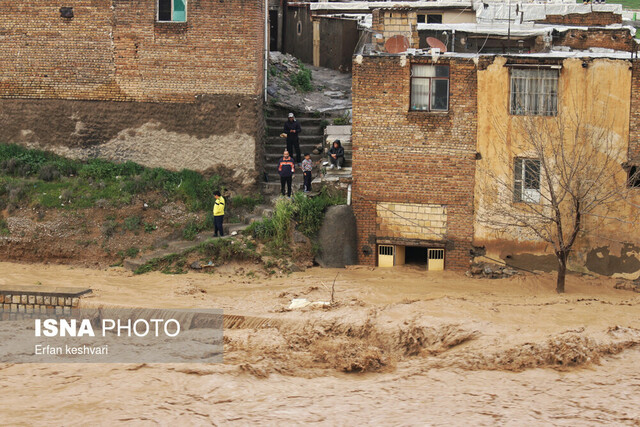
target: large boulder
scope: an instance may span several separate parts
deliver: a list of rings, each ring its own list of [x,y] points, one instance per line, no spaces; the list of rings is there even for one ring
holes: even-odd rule
[[[327,209],[322,226],[319,233],[318,239],[320,247],[319,253],[316,257],[316,262],[321,266],[325,268],[342,268],[348,265],[352,265],[357,264],[357,254],[356,250],[357,246],[356,221],[351,206],[345,205],[331,206]]]

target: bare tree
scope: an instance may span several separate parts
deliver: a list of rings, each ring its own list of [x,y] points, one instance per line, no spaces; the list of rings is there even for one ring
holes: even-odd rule
[[[597,106],[583,95],[583,101],[576,101],[579,97],[574,97],[558,111],[554,99],[549,98],[534,100],[535,108],[527,111],[518,104],[514,113],[512,100],[512,114],[519,114],[499,123],[495,121],[494,126],[500,136],[497,149],[502,169],[479,169],[479,177],[494,190],[497,198],[490,208],[478,213],[479,220],[490,227],[499,228],[516,235],[528,235],[533,239],[544,241],[552,246],[558,263],[557,292],[564,293],[568,259],[577,240],[586,234],[598,232],[615,221],[627,222],[632,220],[620,215],[620,204],[628,200],[626,161],[628,142],[613,131],[615,116],[605,113],[608,107],[601,104]],[[637,180],[638,171],[628,179]],[[540,107],[541,100],[549,103]]]

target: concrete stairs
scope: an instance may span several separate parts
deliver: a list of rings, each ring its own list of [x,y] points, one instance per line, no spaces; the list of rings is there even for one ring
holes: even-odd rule
[[[196,247],[206,240],[213,238],[213,230],[207,230],[196,235],[194,240],[177,239],[173,240],[163,240],[157,241],[155,245],[161,247],[138,257],[124,260],[123,266],[128,269],[134,271],[148,262],[157,258],[162,258],[171,254],[182,253],[188,250]],[[252,223],[260,220],[265,216],[271,216],[273,212],[273,205],[260,205],[255,207],[253,212],[240,216],[241,223],[232,223],[224,222],[223,226],[225,235],[223,239],[233,239],[232,232],[240,233],[248,227]]]
[[[266,197],[270,196],[274,196],[280,193],[280,178],[277,171],[277,167],[278,161],[286,147],[286,139],[279,136],[283,131],[283,127],[288,115],[286,111],[279,110],[271,111],[272,115],[266,119],[265,163],[264,164],[265,171],[268,181],[263,184],[263,193]],[[302,131],[299,137],[300,147],[302,153],[309,152],[312,156],[314,162],[320,161],[321,155],[313,155],[312,152],[316,147],[324,143],[323,118],[315,117],[304,114],[296,115],[296,119],[301,125]],[[294,191],[302,189],[303,179],[302,171],[296,168],[292,187]]]

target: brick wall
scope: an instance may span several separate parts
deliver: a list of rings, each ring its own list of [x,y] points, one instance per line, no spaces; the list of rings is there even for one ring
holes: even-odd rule
[[[465,59],[440,59],[438,65],[450,65],[450,104],[448,112],[409,112],[411,59],[404,59],[398,56],[365,57],[360,61],[355,59],[353,70],[353,203],[358,229],[358,255],[360,264],[376,265],[376,240],[392,237],[384,235],[377,223],[377,202],[392,203],[442,205],[446,208],[446,236],[442,241],[446,248],[446,268],[464,269],[469,266],[471,244],[473,236],[473,197],[477,123],[476,86],[476,69],[473,62]],[[430,57],[415,59],[416,63],[433,64]]]
[[[0,97],[72,99],[192,102],[197,94],[228,94],[259,95],[262,87],[263,69],[263,2],[254,0],[196,1],[187,2],[187,23],[156,23],[156,0],[70,0],[63,4],[74,8],[74,18],[60,18],[60,1],[32,0],[20,2],[0,0],[2,36],[0,40]]]
[[[586,50],[592,47],[606,48],[610,49],[633,52],[638,51],[638,45],[628,29],[617,29],[589,28],[588,30],[580,29],[571,29],[565,32],[560,32],[554,35],[553,45],[558,46],[568,46],[573,49]]]
[[[636,59],[632,63],[631,88],[630,118],[629,125],[629,144],[628,153],[629,161],[635,164],[640,164],[640,61]]]
[[[577,13],[562,15],[547,15],[544,20],[536,21],[536,23],[563,25],[594,26],[601,26],[613,24],[618,24],[622,23],[622,15],[611,12],[592,12],[588,13]]]
[[[264,0],[187,1],[187,23],[156,22],[156,0],[71,0],[64,2],[48,0],[29,0],[20,2],[0,0],[0,51],[0,142],[12,142],[53,151],[76,158],[102,157],[118,161],[132,160],[152,167],[183,168],[202,170],[222,167],[244,174],[239,178],[245,186],[255,181],[261,168],[263,127],[262,105],[264,38]],[[74,18],[61,18],[60,5],[73,7]]]

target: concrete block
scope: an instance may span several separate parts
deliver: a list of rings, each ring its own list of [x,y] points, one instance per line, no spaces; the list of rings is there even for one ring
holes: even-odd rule
[[[28,304],[32,305],[35,304],[36,298],[36,296],[34,295],[29,295],[28,298]]]

